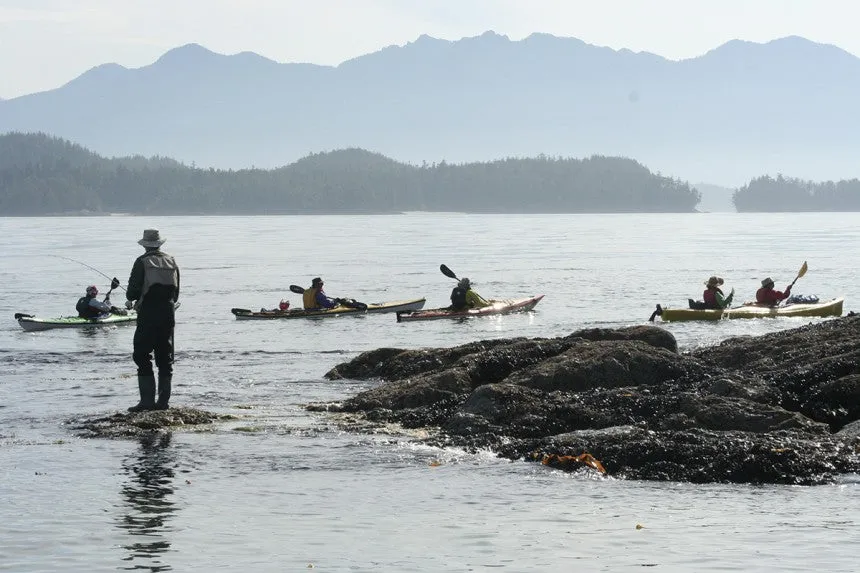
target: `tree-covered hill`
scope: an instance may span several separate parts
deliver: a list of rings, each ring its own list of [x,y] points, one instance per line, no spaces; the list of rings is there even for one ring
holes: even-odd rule
[[[738,212],[792,212],[815,211],[860,211],[860,180],[856,179],[820,182],[815,182],[778,175],[777,177],[763,176],[754,179],[736,191],[733,197]]]
[[[693,212],[701,195],[687,183],[653,173],[631,158],[597,156],[585,159],[547,157],[511,158],[488,162],[460,164],[442,163],[417,166],[398,162],[376,153],[354,148],[309,155],[292,164],[273,170],[254,169],[232,170],[201,169],[161,157],[104,158],[74,143],[40,134],[13,133],[0,137],[0,215],[34,215],[89,212],[101,213],[222,214],[396,212],[413,210],[486,212]]]

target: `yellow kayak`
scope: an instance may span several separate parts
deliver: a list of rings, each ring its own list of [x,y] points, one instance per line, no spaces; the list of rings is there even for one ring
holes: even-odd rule
[[[728,309],[716,310],[718,309],[697,310],[686,308],[664,308],[658,305],[654,315],[661,317],[663,321],[692,321],[696,320],[713,321],[724,319],[758,318],[801,317],[819,317],[842,316],[844,298],[840,298],[816,303],[800,303],[774,307],[752,303]]]

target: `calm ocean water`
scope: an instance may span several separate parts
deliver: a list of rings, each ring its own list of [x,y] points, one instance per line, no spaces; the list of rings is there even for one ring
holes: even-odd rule
[[[413,214],[391,216],[0,218],[5,247],[0,255],[0,384],[0,571],[299,571],[558,571],[857,571],[860,560],[860,485],[854,475],[837,485],[809,488],[630,482],[561,473],[531,464],[422,446],[408,433],[359,435],[341,432],[328,418],[303,411],[308,402],[344,399],[374,382],[326,381],[322,375],[336,364],[377,346],[449,346],[483,338],[564,335],[583,327],[643,324],[657,304],[684,305],[688,297],[699,298],[708,275],[721,274],[740,302],[753,296],[760,279],[771,275],[782,289],[806,260],[810,269],[794,289],[796,293],[846,297],[845,311],[860,310],[860,214],[532,215]],[[109,280],[61,256],[77,259],[126,282],[143,227],[158,226],[182,269],[182,307],[178,314],[175,403],[241,416],[204,433],[180,432],[153,441],[78,440],[67,427],[70,417],[113,413],[136,402],[135,369],[131,359],[133,327],[85,331],[23,332],[11,316],[20,311],[47,316],[70,314],[88,283],[106,290]],[[329,294],[371,302],[426,295],[429,307],[445,305],[453,282],[438,271],[440,262],[472,280],[485,298],[547,294],[534,313],[465,322],[397,323],[391,314],[309,321],[239,322],[229,312],[230,307],[274,307],[282,297],[301,304],[287,287],[322,275]],[[808,320],[782,319],[665,325],[686,349],[738,335],[755,335],[805,324]]]

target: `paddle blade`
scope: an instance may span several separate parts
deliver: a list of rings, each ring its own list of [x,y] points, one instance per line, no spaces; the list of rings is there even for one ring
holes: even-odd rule
[[[231,311],[234,315],[245,314],[250,314],[253,312],[252,311],[248,309],[238,308],[232,308]]]
[[[297,294],[302,294],[306,291],[303,287],[296,285],[290,285],[289,288],[290,291]]]
[[[458,278],[454,272],[448,267],[444,264],[440,264],[440,271],[445,275],[450,278],[457,280]]]
[[[34,316],[30,314],[24,313],[15,313],[13,317],[17,320],[21,318],[33,318]]]
[[[798,279],[804,276],[808,270],[808,266],[806,261],[804,261],[801,268],[798,273],[797,278]]]

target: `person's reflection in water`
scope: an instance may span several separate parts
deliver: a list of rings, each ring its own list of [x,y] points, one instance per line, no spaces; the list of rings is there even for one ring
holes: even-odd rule
[[[128,510],[118,526],[132,536],[133,543],[124,546],[130,553],[122,560],[130,562],[125,570],[168,571],[173,569],[162,560],[171,545],[165,534],[171,532],[167,522],[176,509],[171,497],[175,466],[174,454],[170,446],[171,434],[150,433],[140,439],[140,449],[137,455],[126,459],[123,466],[130,478],[121,490]]]

